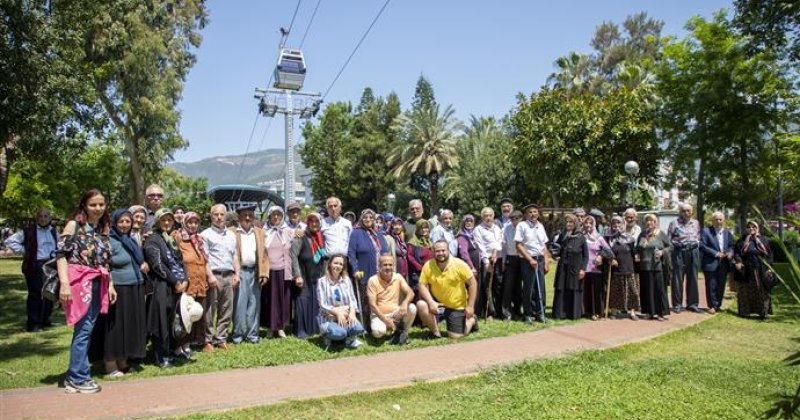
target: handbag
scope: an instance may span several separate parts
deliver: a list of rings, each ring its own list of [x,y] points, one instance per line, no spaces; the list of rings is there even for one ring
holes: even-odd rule
[[[772,270],[766,269],[763,276],[762,281],[763,286],[766,291],[771,291],[777,283],[777,279],[776,276]]]
[[[56,260],[57,259],[53,258],[44,263],[42,267],[43,277],[42,298],[55,303],[59,301],[60,285],[60,281],[58,275]]]

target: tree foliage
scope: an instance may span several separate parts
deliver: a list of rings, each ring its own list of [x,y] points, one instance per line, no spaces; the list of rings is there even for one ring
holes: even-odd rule
[[[748,39],[747,40],[753,52],[757,51],[770,50],[777,54],[780,58],[792,61],[795,65],[800,64],[800,2],[793,0],[736,0],[734,4],[735,12],[733,23]]]

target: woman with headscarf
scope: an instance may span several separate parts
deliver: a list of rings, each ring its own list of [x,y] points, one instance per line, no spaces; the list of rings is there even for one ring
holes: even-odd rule
[[[578,319],[582,316],[583,294],[583,282],[586,274],[585,270],[589,260],[589,249],[587,245],[587,238],[580,231],[577,226],[577,217],[572,214],[566,214],[564,218],[565,228],[553,241],[558,244],[560,251],[557,258],[558,263],[555,278],[555,290],[552,310],[554,319]]]
[[[359,220],[350,235],[348,246],[348,260],[353,273],[354,280],[359,282],[358,289],[361,300],[362,316],[369,320],[369,307],[366,294],[366,286],[369,279],[378,272],[378,262],[380,255],[388,252],[388,247],[383,235],[378,232],[375,222],[376,214],[372,209],[364,209],[361,213]]]
[[[90,377],[89,349],[92,333],[99,314],[107,313],[109,305],[115,304],[117,295],[108,270],[111,257],[111,246],[108,238],[111,220],[107,210],[107,199],[98,189],[90,189],[82,195],[78,207],[66,225],[60,237],[56,253],[58,275],[60,283],[59,300],[64,309],[67,324],[74,327],[69,360],[69,365],[65,379],[65,389],[67,393],[98,393],[102,388]]]
[[[457,236],[458,250],[458,257],[467,263],[474,275],[478,278],[478,270],[480,267],[480,252],[474,236],[475,218],[472,214],[463,215],[459,232]]]
[[[396,264],[396,271],[408,280],[408,251],[407,244],[405,241],[405,226],[404,221],[398,217],[392,219],[390,228],[391,240],[394,244],[394,252]]]
[[[153,234],[148,237],[144,245],[144,256],[150,267],[150,274],[154,290],[149,310],[148,329],[152,342],[157,365],[162,368],[172,368],[171,348],[173,341],[173,325],[177,299],[180,293],[184,292],[187,286],[185,273],[182,261],[182,255],[175,240],[171,235],[174,224],[174,218],[172,212],[168,207],[157,210],[154,216]]]
[[[182,258],[183,265],[186,273],[187,286],[184,292],[190,296],[203,307],[204,312],[209,308],[206,299],[207,292],[210,287],[216,287],[216,279],[213,275],[209,264],[204,240],[199,234],[200,216],[195,212],[187,212],[184,216],[181,229],[175,230],[172,234]],[[191,354],[190,345],[202,346],[205,342],[205,334],[206,330],[205,317],[201,317],[198,321],[193,323],[188,342],[183,345],[180,350],[184,354]]]
[[[663,321],[668,320],[669,308],[664,280],[665,256],[671,249],[671,242],[665,233],[658,228],[658,217],[651,213],[644,217],[645,228],[637,239],[635,260],[639,266],[641,297],[641,312],[652,319]]]
[[[142,233],[147,217],[147,211],[145,207],[141,205],[134,205],[128,208],[128,210],[132,216],[132,224],[129,236],[134,239],[141,248],[143,245],[144,239]]]
[[[382,235],[387,245],[387,252],[389,255],[396,256],[396,245],[393,237],[392,236],[392,221],[394,220],[394,216],[390,213],[386,212],[381,214],[376,217],[377,230],[378,234]],[[382,218],[384,220],[383,225],[377,224],[377,221]]]
[[[605,240],[598,232],[596,228],[596,218],[592,216],[584,217],[583,226],[589,253],[589,256],[585,270],[584,287],[584,310],[589,317],[593,320],[599,320],[604,313],[605,299],[606,277],[604,274],[603,264],[612,260],[614,256],[608,244]]]
[[[426,219],[420,219],[416,222],[414,235],[407,243],[407,255],[409,266],[409,276],[408,283],[417,294],[419,278],[423,265],[429,260],[434,258],[433,245],[429,237],[430,231],[430,225]]]
[[[117,295],[117,302],[110,307],[106,318],[104,339],[103,354],[107,375],[112,378],[123,376],[128,370],[128,359],[143,359],[145,355],[147,332],[143,274],[150,270],[140,246],[130,235],[133,218],[131,212],[126,209],[120,209],[112,212],[109,236],[112,251],[110,269]]]
[[[283,223],[284,217],[284,210],[279,206],[271,206],[268,210],[268,222],[265,227],[266,233],[266,239],[265,243],[270,268],[268,286],[262,289],[262,322],[264,314],[269,314],[264,325],[268,325],[273,337],[285,338],[286,334],[284,330],[291,322],[291,282],[294,278],[292,274],[292,260],[290,254],[294,232]]]
[[[177,205],[173,207],[173,215],[175,222],[174,231],[178,231],[182,229],[186,213],[186,208],[181,205]]]
[[[637,281],[634,268],[635,239],[626,233],[624,218],[615,214],[611,219],[610,226],[607,231],[606,239],[614,255],[614,259],[610,263],[612,273],[609,288],[609,310],[613,310],[628,314],[630,319],[638,320],[636,313],[640,308],[640,302],[639,285]]]
[[[762,260],[763,259],[771,264],[772,258],[768,241],[760,235],[760,226],[753,220],[747,222],[745,234],[738,241],[734,249],[734,259],[736,271],[733,276],[736,281],[737,303],[739,316],[748,317],[755,312],[763,320],[771,311],[771,290],[774,280],[773,274]]]
[[[294,275],[295,289],[294,297],[295,307],[295,324],[296,336],[302,339],[319,333],[319,323],[317,318],[319,313],[319,304],[317,296],[317,281],[324,276],[324,264],[323,257],[325,256],[324,241],[320,228],[322,218],[319,213],[313,212],[308,214],[306,221],[306,228],[303,236],[293,241],[291,249],[292,271]]]

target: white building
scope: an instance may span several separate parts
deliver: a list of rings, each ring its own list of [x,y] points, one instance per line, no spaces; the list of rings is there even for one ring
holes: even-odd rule
[[[262,182],[258,184],[286,199],[284,191],[284,179],[277,179],[275,180],[270,180]],[[306,203],[306,186],[301,182],[295,182],[294,187],[295,196],[292,200],[302,205]]]

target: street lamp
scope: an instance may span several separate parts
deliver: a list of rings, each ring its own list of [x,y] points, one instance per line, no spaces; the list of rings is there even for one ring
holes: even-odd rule
[[[396,199],[396,195],[393,193],[389,193],[386,198],[387,200],[387,205],[389,212],[394,213],[394,204]]]
[[[632,160],[624,163],[624,169],[628,176],[628,204],[632,207],[634,207],[633,200],[633,192],[635,185],[635,178],[638,174],[640,169],[638,163]]]

